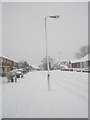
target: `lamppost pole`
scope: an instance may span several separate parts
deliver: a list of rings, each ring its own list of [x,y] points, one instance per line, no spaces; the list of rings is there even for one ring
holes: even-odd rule
[[[49,62],[48,49],[47,34],[47,18],[59,18],[59,16],[57,15],[53,16],[46,16],[45,19],[45,34],[46,46],[46,52],[47,64],[47,68],[48,72],[47,76],[48,84],[48,90],[50,90],[50,75]]]
[[[50,90],[50,82],[49,77],[50,79],[49,68],[49,60],[48,53],[48,49],[47,36],[47,20],[48,16],[46,17],[45,18],[45,36],[46,40],[45,38],[46,42],[46,53],[47,65],[48,75],[47,73],[48,86],[48,90]]]

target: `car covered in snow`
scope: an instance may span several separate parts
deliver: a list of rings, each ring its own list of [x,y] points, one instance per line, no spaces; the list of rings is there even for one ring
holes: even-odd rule
[[[7,73],[7,78],[8,82],[17,82],[17,77],[15,72],[10,71],[10,72]]]
[[[61,71],[65,71],[63,70],[67,71],[69,70],[69,69],[67,65],[61,65],[60,68]]]
[[[17,78],[23,78],[23,74],[22,71],[19,70],[19,69],[15,69],[13,70],[9,72],[8,72],[7,76],[8,82],[15,82],[13,81],[17,82]]]
[[[86,68],[82,70],[82,72],[86,72],[90,73],[90,68]]]
[[[17,78],[23,78],[23,69],[15,69],[11,71],[15,73]]]
[[[21,71],[17,71],[16,73],[16,77],[19,78],[23,78],[23,73]]]

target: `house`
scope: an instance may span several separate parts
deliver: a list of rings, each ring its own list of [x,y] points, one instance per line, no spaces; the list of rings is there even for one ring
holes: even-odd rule
[[[40,66],[35,65],[31,65],[32,70],[35,70],[40,71],[41,70]]]
[[[0,58],[0,74],[8,74],[7,73],[7,72],[14,69],[14,68],[18,68],[18,62],[9,58],[8,58],[4,56],[3,56],[1,57]],[[2,72],[3,73],[1,73],[1,72]]]
[[[71,67],[75,69],[76,68],[77,69],[84,70],[85,72],[86,69],[90,70],[90,58],[88,57],[90,54],[88,55],[87,55],[84,57],[80,59],[74,60],[71,61]]]
[[[60,67],[58,63],[54,64],[53,64],[51,68],[52,70],[56,70],[60,69]]]
[[[60,68],[64,67],[65,65],[65,68],[70,68],[71,66],[71,61],[63,61],[59,63]]]

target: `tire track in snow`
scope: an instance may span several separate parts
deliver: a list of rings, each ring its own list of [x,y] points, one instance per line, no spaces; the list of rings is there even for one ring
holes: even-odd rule
[[[82,91],[87,93],[88,92],[88,88],[87,90],[83,89],[85,88],[79,84],[74,82],[74,83],[70,81],[67,81],[64,77],[66,76],[62,77],[63,76],[59,77],[60,82],[63,82],[69,85],[69,84],[76,87],[77,88],[82,89],[80,90],[84,90]],[[70,80],[70,79],[69,78],[69,80]],[[72,78],[72,80],[73,80],[73,79]]]
[[[84,82],[85,78],[83,80],[83,76],[80,74],[75,73],[77,72],[71,73],[69,72],[71,71],[65,71],[70,73],[68,74],[66,74],[64,70],[64,72],[62,71],[56,71],[58,72],[56,73],[60,72],[60,75],[64,77],[69,78],[73,80],[75,82],[81,83],[81,80],[84,85],[86,82],[86,85],[88,81],[89,80],[85,81]],[[72,79],[73,74],[74,74],[78,75],[76,76],[74,77],[76,78]],[[88,75],[87,73],[87,77],[88,79]],[[51,74],[53,73],[52,71]],[[81,78],[82,76],[82,80]],[[83,72],[83,74],[84,74],[84,73]],[[57,75],[58,75],[59,74],[57,74]],[[79,78],[80,78],[80,79],[79,80]]]
[[[60,86],[65,89],[67,90],[74,95],[82,99],[87,102],[88,102],[88,99],[84,96],[75,92],[67,87],[66,87],[60,83],[53,80],[52,80],[54,83],[60,87]]]
[[[60,87],[60,86],[65,89],[69,91],[69,93],[71,93],[81,99],[82,99],[87,102],[88,100],[85,96],[77,93],[71,89],[67,87],[66,88],[64,84],[63,86],[60,82],[58,82],[52,79],[52,83],[53,82]],[[47,75],[47,73],[44,74]],[[41,74],[42,76],[44,75],[42,74]],[[65,74],[64,77],[65,79]],[[66,76],[66,78],[67,78],[67,77]],[[63,81],[63,80],[62,79],[62,81]],[[74,85],[74,84],[73,83],[73,85]],[[79,87],[78,86],[78,88],[79,88]]]

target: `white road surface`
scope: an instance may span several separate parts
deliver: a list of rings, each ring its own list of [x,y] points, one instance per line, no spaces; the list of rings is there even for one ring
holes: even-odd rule
[[[48,91],[47,72],[45,71],[33,71],[35,72],[30,72],[23,77],[25,78],[20,78],[17,83],[8,83],[4,82],[2,86],[2,117],[5,118],[88,118],[88,74],[86,73],[77,72],[51,71],[50,74],[50,79],[51,89],[52,90]],[[5,81],[5,78],[2,80]]]

